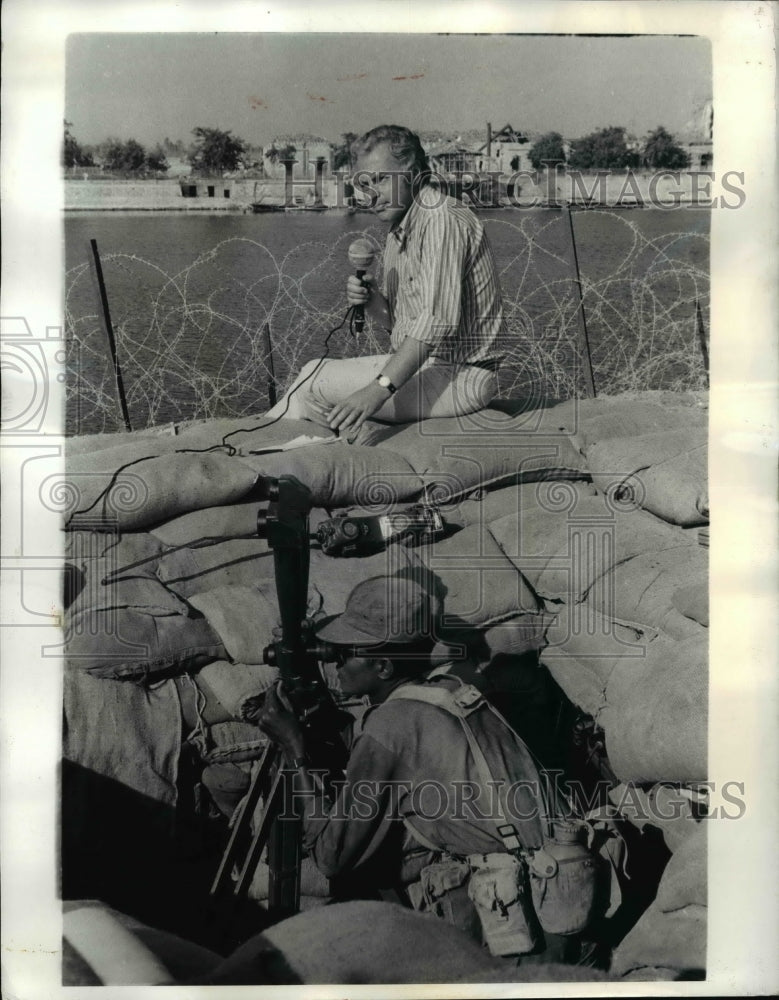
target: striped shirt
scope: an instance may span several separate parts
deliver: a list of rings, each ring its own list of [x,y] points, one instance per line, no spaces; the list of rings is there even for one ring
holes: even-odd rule
[[[451,363],[498,365],[506,354],[505,331],[500,291],[492,250],[482,224],[472,211],[435,187],[425,185],[399,224],[390,230],[385,248],[382,290],[389,303],[392,317],[391,345],[394,350],[408,337],[433,345],[432,358]]]

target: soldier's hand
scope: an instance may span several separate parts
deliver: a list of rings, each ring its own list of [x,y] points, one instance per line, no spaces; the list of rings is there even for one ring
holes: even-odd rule
[[[305,752],[305,746],[302,731],[295,715],[284,706],[275,688],[270,688],[266,694],[264,704],[256,723],[262,731],[281,747],[288,756],[295,757],[302,757]]]

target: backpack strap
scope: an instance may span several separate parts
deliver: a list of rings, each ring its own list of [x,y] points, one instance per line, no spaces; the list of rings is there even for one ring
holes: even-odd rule
[[[426,702],[461,718],[485,704],[485,700],[482,694],[475,686],[466,684],[459,679],[448,675],[441,675],[457,680],[460,686],[455,692],[438,686],[414,684],[405,684],[393,690],[385,700],[406,699]]]
[[[454,691],[414,684],[404,685],[392,691],[386,700],[395,699],[405,699],[421,701],[439,708],[458,718],[472,754],[480,782],[485,788],[492,784],[498,788],[497,804],[498,820],[496,827],[499,836],[508,852],[518,853],[522,848],[516,828],[507,818],[500,795],[500,785],[494,777],[487,760],[466,719],[470,713],[487,704],[482,694],[472,685],[468,685],[460,681],[460,687]],[[420,834],[407,822],[407,829],[421,842]]]
[[[408,832],[421,846],[439,855],[447,852],[439,845],[434,844],[431,840],[424,836],[414,825],[408,817],[402,817],[402,821]]]

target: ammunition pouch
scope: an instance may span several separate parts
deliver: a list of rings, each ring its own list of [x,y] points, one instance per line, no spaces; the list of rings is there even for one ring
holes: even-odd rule
[[[472,870],[468,891],[480,920],[484,942],[493,956],[521,955],[532,952],[538,943],[537,922],[534,917],[526,864],[513,855],[502,852],[483,855],[473,855],[469,857]]]
[[[468,892],[468,882],[471,870],[467,862],[450,857],[446,857],[440,861],[425,866],[420,873],[420,880],[408,886],[407,891],[412,907],[419,911],[433,914],[461,930],[477,941],[481,942],[481,928],[479,919]]]

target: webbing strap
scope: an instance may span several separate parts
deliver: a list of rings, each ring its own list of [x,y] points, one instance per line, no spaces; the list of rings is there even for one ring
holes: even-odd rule
[[[496,825],[497,832],[507,851],[513,852],[522,849],[515,826],[508,821],[500,799],[500,785],[495,779],[484,754],[466,720],[468,714],[485,703],[481,694],[474,686],[461,684],[461,688],[456,692],[419,685],[405,685],[392,691],[387,699],[407,699],[421,701],[436,706],[453,715],[459,720],[473,757],[480,783],[487,789],[491,783],[498,789],[497,808],[500,822]],[[411,824],[406,822],[407,829],[421,841],[421,837]]]
[[[415,684],[406,684],[394,689],[385,700],[406,699],[426,702],[442,709],[458,717],[462,717],[479,707],[484,703],[483,695],[474,686],[461,683],[460,690],[453,692],[442,688]]]
[[[404,816],[402,820],[407,830],[416,841],[422,846],[440,855],[443,850],[440,845],[436,845],[419,831],[418,831],[409,818]]]

